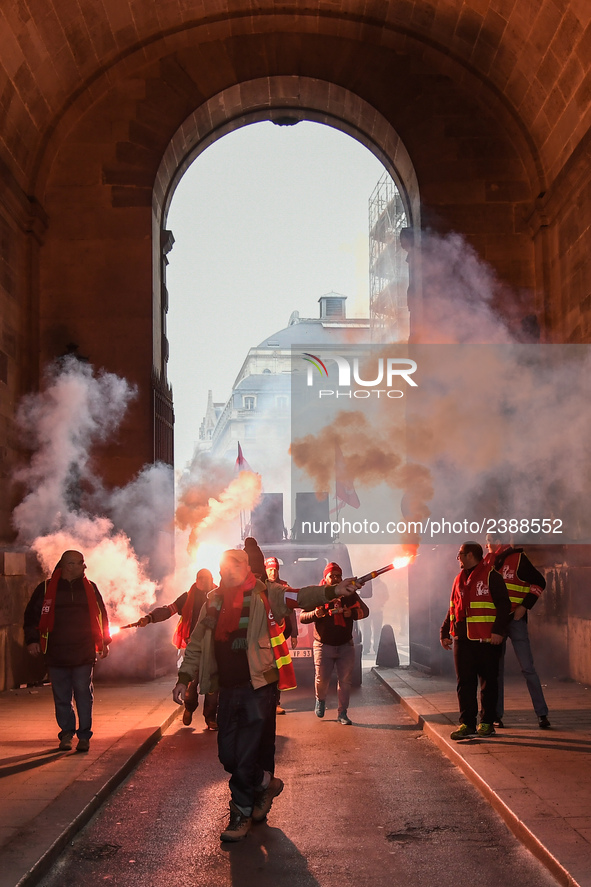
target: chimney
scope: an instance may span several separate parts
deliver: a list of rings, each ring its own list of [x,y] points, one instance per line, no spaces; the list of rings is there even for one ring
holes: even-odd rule
[[[334,292],[332,292],[323,296],[318,300],[320,304],[320,320],[342,320],[346,319],[346,313],[345,302],[347,297]]]

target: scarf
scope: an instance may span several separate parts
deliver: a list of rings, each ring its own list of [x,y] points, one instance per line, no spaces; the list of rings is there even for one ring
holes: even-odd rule
[[[220,587],[221,595],[216,595],[214,599],[214,606],[218,612],[215,618],[215,639],[223,641],[232,640],[231,649],[236,650],[247,650],[246,634],[250,616],[251,592],[257,581],[252,571],[240,585],[233,587]]]
[[[181,612],[181,616],[177,624],[172,641],[173,645],[179,650],[186,648],[194,626],[193,621],[193,617],[196,595],[205,593],[200,591],[195,583],[191,587],[187,595],[187,598]]]
[[[53,630],[55,618],[55,606],[58,584],[61,574],[61,569],[56,567],[50,579],[45,581],[45,593],[39,625],[40,639],[40,645],[43,653],[47,652],[49,633]],[[95,593],[94,588],[90,581],[84,576],[83,583],[87,599],[92,633],[95,644],[96,652],[103,652],[103,617]],[[108,635],[108,624],[105,629]]]

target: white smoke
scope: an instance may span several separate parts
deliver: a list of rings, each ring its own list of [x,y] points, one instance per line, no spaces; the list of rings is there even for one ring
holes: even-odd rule
[[[428,517],[478,520],[524,518],[563,520],[563,533],[547,540],[555,543],[570,538],[585,539],[589,531],[584,503],[589,499],[591,418],[588,408],[591,373],[591,350],[586,346],[541,345],[535,341],[537,322],[526,293],[512,293],[458,234],[442,237],[424,234],[420,254],[413,257],[422,273],[423,313],[414,335],[418,344],[408,347],[408,355],[418,361],[420,385],[398,402],[350,400],[351,409],[339,409],[322,428],[293,442],[294,461],[314,479],[316,490],[323,491],[334,476],[334,445],[337,441],[344,455],[346,475],[356,488],[363,505],[363,490],[387,484],[405,492],[401,515],[412,521]],[[372,366],[362,377],[372,378],[376,353],[372,354]],[[397,346],[381,345],[383,354]]]
[[[531,293],[513,290],[499,280],[491,266],[484,262],[464,237],[456,233],[441,236],[427,230],[421,234],[420,248],[411,252],[412,260],[416,262],[415,271],[420,273],[423,304],[420,320],[415,321],[414,341],[424,344],[498,344],[532,340],[537,324],[531,301]]]
[[[29,464],[20,468],[15,478],[27,491],[12,515],[21,541],[36,551],[46,574],[52,571],[64,550],[80,550],[85,557],[89,578],[96,582],[114,623],[135,618],[155,601],[157,585],[150,579],[129,538],[130,534],[136,534],[147,561],[149,550],[147,537],[156,527],[167,528],[162,517],[166,500],[172,503],[171,470],[162,465],[149,468],[127,487],[110,493],[104,489],[92,466],[92,446],[111,437],[116,431],[136,391],[124,379],[103,371],[95,373],[90,365],[69,356],[49,368],[41,391],[24,398],[17,412],[17,423],[24,439],[33,452]]]
[[[77,516],[69,525],[53,533],[37,537],[30,546],[36,552],[46,574],[50,574],[64,550],[79,550],[84,554],[88,577],[96,583],[106,604],[112,626],[135,621],[155,600],[157,585],[147,577],[126,533],[115,531],[112,523],[106,518]]]
[[[22,540],[26,541],[60,528],[76,508],[82,495],[81,482],[83,478],[88,490],[93,490],[99,482],[94,475],[90,461],[91,448],[94,443],[106,440],[118,427],[129,404],[136,392],[126,381],[111,373],[101,372],[95,375],[91,366],[72,357],[67,357],[49,368],[42,391],[24,397],[17,411],[16,421],[25,444],[34,451],[29,464],[16,472],[15,477],[28,491],[21,503],[14,509],[13,520]]]

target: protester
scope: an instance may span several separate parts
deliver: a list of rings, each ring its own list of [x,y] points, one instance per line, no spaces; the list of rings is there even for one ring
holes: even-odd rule
[[[501,576],[484,561],[482,547],[476,542],[465,542],[461,546],[457,556],[462,569],[453,582],[449,609],[440,631],[441,645],[446,649],[453,648],[456,672],[460,720],[460,727],[451,733],[451,739],[460,740],[478,736],[488,737],[495,733],[494,723],[498,690],[498,675],[502,641],[508,627],[511,607],[506,586]],[[477,730],[478,699],[477,695],[479,679],[482,718]]]
[[[184,592],[171,604],[156,608],[149,613],[139,619],[139,626],[144,627],[151,623],[163,622],[178,613],[181,615],[173,637],[173,643],[179,651],[185,649],[191,634],[197,622],[202,607],[206,601],[209,593],[215,588],[211,572],[204,568],[197,572],[195,581],[188,592]],[[203,715],[207,728],[211,730],[217,730],[217,714],[218,696],[217,691],[204,696]],[[197,682],[193,681],[188,687],[184,703],[183,724],[188,726],[192,723],[193,714],[198,706],[198,695]]]
[[[369,614],[369,608],[359,597],[356,591],[333,603],[324,603],[312,610],[300,614],[300,622],[304,624],[314,623],[314,641],[313,646],[315,670],[315,714],[320,718],[324,717],[330,679],[335,665],[337,673],[337,692],[338,704],[337,719],[340,724],[351,725],[348,710],[355,659],[355,649],[352,635],[354,621],[366,618]],[[325,568],[322,584],[330,588],[338,588],[342,582],[342,569],[337,563],[331,562]]]
[[[521,548],[516,548],[506,542],[499,536],[488,534],[486,538],[486,547],[488,551],[485,561],[501,574],[506,584],[511,602],[513,617],[509,624],[508,634],[528,689],[540,729],[547,729],[551,726],[548,716],[548,708],[544,695],[540,679],[535,668],[528,630],[528,613],[537,602],[546,586],[546,581],[542,575],[532,564]],[[503,726],[504,706],[504,665],[507,639],[503,641],[499,672],[499,688],[495,720],[496,725]]]
[[[69,550],[63,553],[50,579],[40,583],[35,589],[24,613],[25,642],[29,653],[34,656],[45,655],[54,699],[56,719],[59,727],[59,750],[71,751],[74,734],[78,737],[77,752],[87,752],[92,735],[93,673],[97,653],[102,659],[108,655],[108,645],[111,641],[106,609],[97,586],[86,578],[84,558],[79,551]],[[76,728],[76,713],[78,717],[78,728]]]
[[[219,688],[218,725],[218,750],[221,763],[231,775],[229,782],[231,795],[229,824],[220,835],[221,841],[237,841],[245,837],[253,823],[264,821],[275,799],[283,790],[283,781],[274,776],[277,690],[295,687],[295,677],[287,645],[278,624],[295,607],[311,608],[355,588],[352,582],[333,587],[314,587],[297,590],[256,579],[250,568],[247,552],[240,550],[229,550],[223,554],[220,566],[221,582],[203,610],[187,646],[173,693],[174,700],[180,704],[184,701],[188,684],[198,678],[201,692],[211,692]]]

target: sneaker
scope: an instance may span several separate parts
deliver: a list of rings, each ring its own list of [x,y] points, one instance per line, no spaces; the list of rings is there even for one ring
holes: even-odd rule
[[[277,705],[276,708],[276,714],[279,715],[285,715],[286,713],[285,709],[280,705]]]
[[[251,817],[244,814],[230,801],[230,816],[228,825],[224,831],[220,834],[220,840],[224,842],[236,842],[241,840],[246,837],[252,823]]]
[[[217,731],[218,729],[218,725],[216,721],[214,720],[208,720],[206,721],[207,729],[213,731]]]
[[[79,738],[77,745],[77,752],[89,752],[89,739],[83,738]]]
[[[271,808],[274,799],[283,791],[284,785],[283,781],[276,777],[272,777],[267,788],[256,795],[252,815],[252,820],[257,823],[265,820]]]
[[[478,736],[485,737],[491,736],[495,734],[495,729],[493,723],[487,723],[481,722],[478,728],[477,732]]]
[[[59,750],[68,751],[72,749],[73,734],[64,734],[60,739],[59,746]]]
[[[549,720],[547,716],[540,716],[538,719],[538,723],[540,728],[543,729],[547,729],[551,727],[551,725]]]
[[[184,713],[183,711],[182,721],[185,726],[189,726],[192,722],[193,714],[193,712],[185,708]]]
[[[504,724],[502,720],[503,719],[498,719],[494,721],[494,726],[502,729],[504,728]]]
[[[340,724],[345,725],[352,725],[352,720],[348,717],[347,710],[345,710],[338,714],[337,720]]]
[[[325,713],[325,701],[323,700],[316,699],[315,708],[315,713],[318,718],[323,718]]]
[[[460,740],[472,738],[476,737],[478,735],[475,728],[470,728],[465,724],[461,724],[459,728],[450,734],[450,738],[453,740]]]

